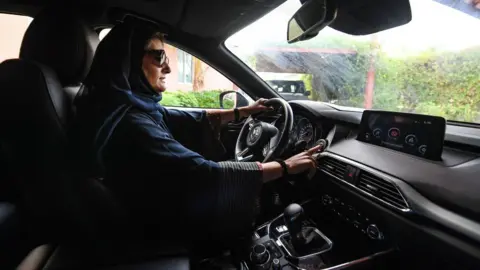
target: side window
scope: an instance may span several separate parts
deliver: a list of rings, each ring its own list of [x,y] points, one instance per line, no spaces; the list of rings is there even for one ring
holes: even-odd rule
[[[237,91],[245,95],[236,85],[216,70],[197,58],[186,52],[168,44],[165,44],[165,50],[169,59],[169,63],[171,71],[166,77],[167,90],[163,94],[161,104],[165,106],[195,108],[220,108],[220,94],[225,91]],[[102,29],[99,34],[101,40],[111,29]]]
[[[176,49],[177,53],[178,75],[178,82],[180,83],[184,83],[191,84],[193,81],[192,75],[193,73],[193,59],[191,55],[179,49]]]
[[[0,62],[4,62],[2,61],[13,58],[18,58],[23,37],[28,27],[32,20],[32,18],[27,16],[16,15],[8,14],[4,14],[0,13]]]

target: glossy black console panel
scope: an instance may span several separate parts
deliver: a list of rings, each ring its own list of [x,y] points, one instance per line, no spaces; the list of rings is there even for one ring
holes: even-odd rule
[[[392,247],[387,233],[381,231],[382,225],[377,224],[375,220],[334,194],[323,194],[318,198],[302,204],[305,214],[305,218],[302,223],[304,229],[309,228],[317,232],[320,236],[310,250],[304,249],[301,254],[292,252],[292,246],[288,242],[289,234],[282,215],[278,216],[265,226],[258,228],[253,239],[254,245],[263,244],[269,252],[270,261],[261,266],[257,265],[248,258],[245,262],[249,269],[276,269],[272,264],[274,259],[278,259],[280,269],[296,269],[300,268],[317,269],[324,269],[356,261],[363,258],[368,258],[375,254],[382,254],[386,251],[391,251]]]

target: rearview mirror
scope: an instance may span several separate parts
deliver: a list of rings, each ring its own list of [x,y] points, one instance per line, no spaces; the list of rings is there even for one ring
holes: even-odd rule
[[[313,38],[318,35],[319,31],[331,24],[335,19],[337,15],[337,8],[335,0],[307,0],[297,11],[288,22],[287,35],[287,39],[288,43],[292,43]]]

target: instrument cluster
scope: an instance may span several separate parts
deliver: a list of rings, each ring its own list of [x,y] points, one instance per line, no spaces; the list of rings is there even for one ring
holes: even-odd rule
[[[293,128],[290,134],[289,139],[289,144],[294,146],[300,144],[305,144],[306,147],[312,147],[316,140],[316,139],[321,137],[323,132],[321,126],[317,125],[313,123],[307,118],[303,116],[299,115],[295,115]]]

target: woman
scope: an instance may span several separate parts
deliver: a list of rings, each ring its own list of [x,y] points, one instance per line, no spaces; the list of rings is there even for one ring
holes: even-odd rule
[[[206,148],[221,149],[218,139],[218,126],[235,118],[233,110],[207,110],[196,112],[187,112],[165,108],[158,104],[166,88],[165,77],[171,72],[164,50],[164,39],[154,25],[137,19],[128,19],[123,23],[115,26],[99,45],[90,72],[85,81],[86,90],[77,102],[77,115],[71,134],[76,157],[80,158],[81,169],[87,171],[89,176],[103,176],[105,185],[109,187],[141,230],[150,237],[152,232],[179,240],[213,233],[218,234],[223,230],[229,233],[238,232],[251,225],[255,200],[263,183],[280,178],[285,170],[279,162],[260,163],[254,162],[217,162],[207,159],[198,153],[205,153]],[[311,156],[315,148],[284,161],[290,175],[315,169],[315,163]],[[262,100],[239,111],[243,117],[266,109]]]

